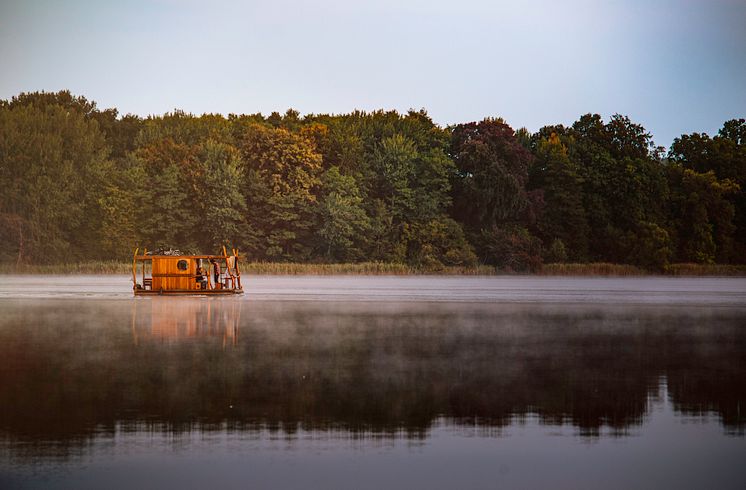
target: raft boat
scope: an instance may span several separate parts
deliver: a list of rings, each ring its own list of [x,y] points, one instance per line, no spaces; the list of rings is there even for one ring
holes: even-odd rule
[[[136,296],[161,295],[222,295],[243,294],[240,271],[238,250],[232,249],[232,255],[228,255],[223,246],[223,255],[182,255],[178,252],[158,253],[148,253],[146,248],[142,254],[138,254],[139,248],[134,251],[132,271],[133,291]],[[218,264],[220,273],[215,281],[213,262]]]

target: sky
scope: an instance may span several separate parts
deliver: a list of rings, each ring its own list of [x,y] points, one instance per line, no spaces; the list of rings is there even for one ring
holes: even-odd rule
[[[695,132],[715,134],[725,120],[746,116],[746,0],[521,0],[504,1],[474,0],[244,0],[177,0],[81,1],[0,0],[0,99],[7,99],[21,92],[67,90],[97,102],[99,108],[116,107],[120,112],[145,116],[179,109],[194,113],[269,113],[293,108],[302,113],[345,113],[357,109],[423,109],[441,126],[501,116],[514,128],[526,127],[533,132],[548,124],[570,124],[589,111],[607,118],[616,113],[627,115],[652,133],[656,144],[667,146],[680,134]]]

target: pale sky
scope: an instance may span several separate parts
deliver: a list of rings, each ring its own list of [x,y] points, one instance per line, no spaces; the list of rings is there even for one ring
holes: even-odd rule
[[[161,114],[176,108],[195,113],[281,113],[291,107],[306,113],[344,113],[356,110],[425,108],[437,123],[444,125],[501,116],[516,129],[522,126],[534,131],[546,124],[570,124],[584,113],[625,114],[651,131],[657,144],[668,146],[676,135],[697,131],[715,134],[725,120],[746,115],[746,0],[615,0],[531,0],[525,1],[443,0],[273,0],[237,2],[225,0],[78,1],[0,0],[0,99],[7,99],[23,91],[66,89],[96,101],[100,108],[115,107],[122,113]]]

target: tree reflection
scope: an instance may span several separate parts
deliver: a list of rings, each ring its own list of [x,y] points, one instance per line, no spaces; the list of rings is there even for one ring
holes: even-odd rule
[[[198,430],[276,431],[292,435],[296,430],[335,431],[355,437],[425,437],[435,420],[444,420],[455,427],[498,429],[530,414],[546,424],[573,424],[582,435],[597,436],[603,432],[621,435],[644,420],[664,378],[675,409],[689,415],[717,414],[727,431],[743,435],[745,419],[741,409],[746,399],[746,340],[741,311],[726,310],[547,308],[490,305],[412,304],[254,303],[232,299],[144,299],[126,301],[12,303],[0,323],[0,428],[6,439],[27,442],[26,449],[52,441],[65,452],[118,430],[149,430],[180,433]]]

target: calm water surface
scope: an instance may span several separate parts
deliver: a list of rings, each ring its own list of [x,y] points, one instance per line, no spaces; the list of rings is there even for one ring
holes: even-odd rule
[[[268,277],[247,280],[248,294],[240,298],[132,298],[125,277],[5,277],[0,287],[0,488],[393,488],[742,488],[746,487],[746,279],[639,279]]]

